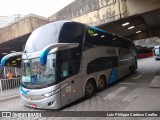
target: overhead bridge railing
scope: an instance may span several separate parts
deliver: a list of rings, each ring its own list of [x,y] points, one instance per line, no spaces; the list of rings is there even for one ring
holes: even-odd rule
[[[4,100],[5,99],[14,97],[19,96],[20,92],[19,94],[19,89],[21,77],[17,77],[19,78],[5,79],[0,79],[0,100]]]

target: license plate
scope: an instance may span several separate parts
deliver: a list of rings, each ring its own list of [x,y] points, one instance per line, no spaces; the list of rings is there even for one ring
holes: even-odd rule
[[[37,108],[37,105],[35,104],[30,104],[30,107],[33,108]]]

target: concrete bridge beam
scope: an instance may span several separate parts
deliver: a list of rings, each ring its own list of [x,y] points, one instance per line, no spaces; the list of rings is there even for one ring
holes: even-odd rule
[[[32,15],[29,15],[19,20],[14,22],[15,23],[12,23],[7,26],[4,26],[6,27],[0,29],[0,43],[6,42],[8,41],[19,37],[30,33],[35,29],[49,22],[45,19],[46,18],[40,17],[36,15],[30,14]]]

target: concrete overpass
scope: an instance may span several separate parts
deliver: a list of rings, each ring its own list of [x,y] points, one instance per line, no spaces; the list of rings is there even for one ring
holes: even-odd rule
[[[68,19],[79,22],[87,24],[96,26],[103,29],[121,36],[127,37],[133,40],[141,39],[143,38],[156,36],[160,36],[160,1],[158,0],[77,0],[72,3],[63,9],[48,18],[51,21],[55,21],[64,19]],[[131,23],[128,25],[123,27],[122,24],[126,23],[127,22]],[[141,33],[137,34],[135,33],[138,31],[142,31]],[[127,29],[132,26],[135,28],[131,29]]]
[[[49,22],[46,18],[32,14],[29,14],[21,19],[14,22],[0,29],[0,58],[4,56],[6,54],[16,51],[23,51],[24,46],[26,42],[26,41],[33,30]]]
[[[0,29],[0,59],[5,53],[9,53],[15,51],[22,51],[27,39],[32,31],[37,28],[43,25],[52,21],[67,19],[87,24],[96,26],[103,29],[121,36],[127,37],[133,40],[141,39],[143,38],[155,36],[159,36],[160,38],[160,6],[160,1],[158,0],[145,0],[147,1],[141,0],[76,0],[55,14],[51,16],[47,19],[43,17],[35,15],[32,14],[25,17]],[[125,26],[121,25],[128,22],[129,24]],[[137,31],[143,31],[140,33],[136,34]],[[134,26],[133,30],[128,28]]]

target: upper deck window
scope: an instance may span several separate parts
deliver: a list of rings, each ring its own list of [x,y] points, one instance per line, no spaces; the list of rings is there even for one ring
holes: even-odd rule
[[[85,26],[83,24],[72,22],[68,22],[64,24],[61,31],[59,38],[59,42],[62,43],[83,43],[83,38],[85,30]]]

